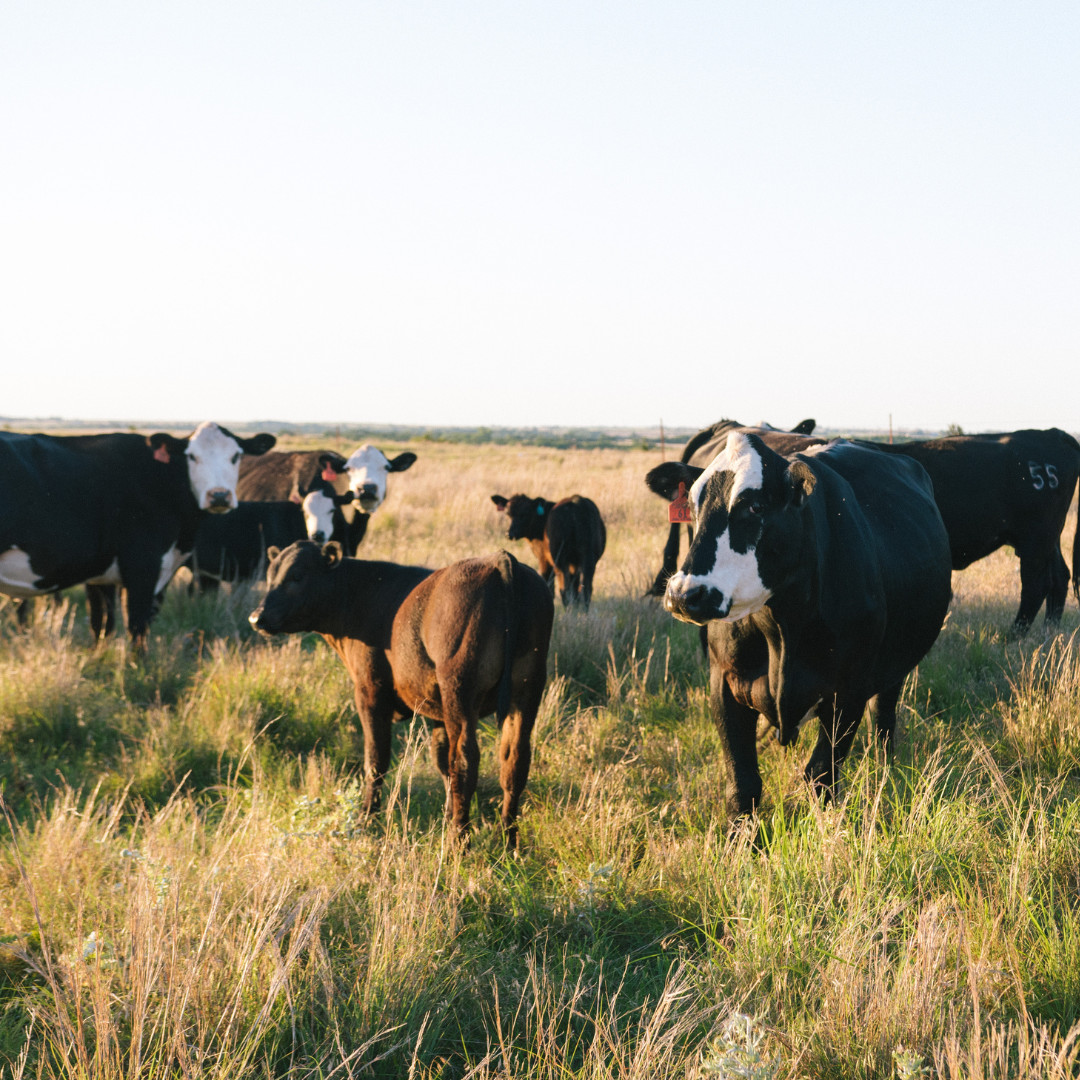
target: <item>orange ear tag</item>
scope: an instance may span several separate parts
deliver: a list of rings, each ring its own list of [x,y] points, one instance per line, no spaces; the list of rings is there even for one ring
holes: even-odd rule
[[[680,482],[677,495],[669,505],[669,523],[692,523],[692,513],[684,482]]]
[[[170,456],[168,450],[165,445],[161,444],[155,450],[153,456],[155,460],[168,465],[170,461]]]
[[[334,471],[331,466],[327,465],[322,472],[321,476],[324,481],[332,483],[337,480],[338,476],[337,472]]]

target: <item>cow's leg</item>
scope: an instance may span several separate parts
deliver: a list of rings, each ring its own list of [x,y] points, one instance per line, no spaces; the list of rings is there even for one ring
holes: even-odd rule
[[[554,568],[555,581],[564,609],[569,607],[572,599],[571,588],[571,579],[565,569],[556,565]]]
[[[357,687],[355,695],[358,717],[364,740],[364,793],[363,808],[365,813],[371,814],[379,810],[383,780],[389,769],[391,758],[392,730],[391,714],[370,700],[365,691]]]
[[[1021,598],[1019,610],[1013,624],[1018,630],[1025,631],[1030,627],[1050,590],[1051,574],[1051,561],[1045,549],[1040,551],[1017,551],[1020,558],[1021,586]]]
[[[446,668],[437,667],[436,674],[443,706],[443,720],[447,741],[447,758],[449,786],[448,816],[457,836],[462,839],[466,838],[469,828],[470,805],[476,789],[480,756],[476,732],[477,718],[472,692],[456,665]]]
[[[31,621],[32,615],[34,608],[34,598],[22,598],[14,601],[15,607],[17,624],[20,629],[25,630]]]
[[[879,741],[884,750],[887,761],[891,761],[893,756],[897,704],[903,685],[903,681],[882,691],[871,701],[870,705]]]
[[[652,585],[645,595],[661,597],[665,594],[667,580],[673,575],[677,567],[679,549],[680,527],[679,523],[672,523],[669,527],[668,538],[663,551],[661,570],[657,574]]]
[[[583,563],[581,571],[581,597],[585,610],[588,611],[591,604],[593,585],[593,581],[596,565],[596,560],[590,557]]]
[[[819,705],[819,735],[817,743],[805,768],[805,777],[815,790],[824,796],[826,800],[835,795],[838,772],[850,749],[868,700],[862,696],[837,694],[833,701],[825,700]]]
[[[501,817],[507,846],[513,849],[517,844],[518,833],[516,822],[521,796],[527,782],[531,763],[531,735],[543,694],[546,675],[546,665],[540,665],[538,670],[531,673],[523,687],[515,688],[514,699],[510,713],[503,721],[499,745],[500,779],[503,796]]]
[[[87,584],[86,589],[91,633],[95,641],[100,641],[104,637],[111,636],[115,630],[116,597],[117,593],[116,586],[107,584]]]
[[[1049,592],[1047,597],[1046,622],[1054,624],[1060,622],[1064,609],[1067,596],[1070,577],[1069,569],[1060,551],[1060,543],[1055,541],[1050,559],[1050,579]]]
[[[758,764],[756,738],[757,712],[736,700],[723,674],[714,662],[710,671],[710,696],[714,722],[721,740],[722,750],[729,769],[728,793],[727,797],[729,813],[734,818],[754,813],[760,801],[762,790],[762,783]]]

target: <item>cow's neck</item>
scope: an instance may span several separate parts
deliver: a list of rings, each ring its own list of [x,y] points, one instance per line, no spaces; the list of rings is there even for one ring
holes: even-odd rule
[[[313,630],[323,634],[339,652],[334,640],[353,639],[375,648],[389,648],[394,617],[407,596],[431,571],[424,568],[404,566],[392,563],[354,559],[345,559],[336,572],[333,595]]]

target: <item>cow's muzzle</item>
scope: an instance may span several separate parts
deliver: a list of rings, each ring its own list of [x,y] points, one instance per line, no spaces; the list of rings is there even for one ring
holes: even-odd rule
[[[233,507],[233,496],[230,490],[223,488],[208,490],[205,499],[205,509],[212,513],[224,513],[230,511]]]
[[[250,613],[248,620],[253,629],[265,636],[269,636],[276,632],[269,626],[264,608],[261,605]]]
[[[698,625],[702,625],[712,620],[725,618],[730,612],[732,601],[711,585],[703,584],[687,584],[686,579],[677,575],[671,579],[664,596],[664,606],[675,618]]]
[[[354,491],[355,496],[364,512],[369,513],[375,510],[379,504],[379,493],[376,484],[364,484]]]

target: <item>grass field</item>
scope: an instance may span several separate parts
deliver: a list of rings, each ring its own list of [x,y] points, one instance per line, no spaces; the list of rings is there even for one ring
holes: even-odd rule
[[[392,478],[390,497],[369,528],[364,555],[434,565],[506,546],[490,494],[588,494],[600,505],[610,535],[589,615],[557,612],[546,699],[538,722],[518,855],[506,856],[500,841],[493,727],[486,721],[474,841],[463,853],[443,837],[441,780],[428,759],[423,721],[400,725],[384,813],[370,822],[360,815],[351,689],[341,664],[317,636],[260,641],[246,625],[258,588],[196,598],[174,583],[143,655],[121,639],[92,651],[80,589],[37,609],[31,628],[18,632],[10,607],[0,611],[0,1004],[0,1064],[11,1077],[118,1078],[376,1077],[454,1078],[875,1077],[1076,1077],[1080,1062],[1080,620],[1071,598],[1060,634],[1010,632],[1019,596],[1018,562],[1005,550],[954,577],[955,598],[939,642],[908,683],[901,706],[897,762],[888,769],[862,732],[843,773],[839,803],[822,808],[800,783],[809,738],[787,753],[762,734],[765,801],[758,834],[730,829],[696,633],[641,597],[658,567],[666,509],[642,484],[656,452],[428,445],[411,471]]]

